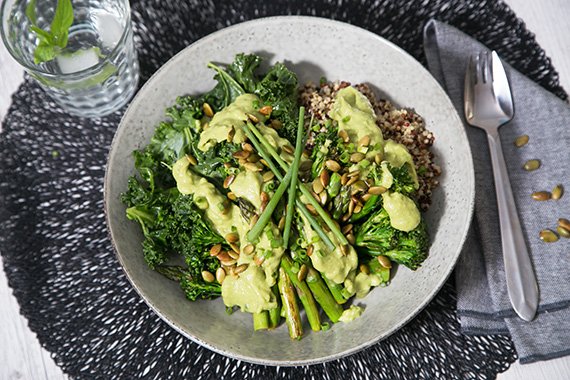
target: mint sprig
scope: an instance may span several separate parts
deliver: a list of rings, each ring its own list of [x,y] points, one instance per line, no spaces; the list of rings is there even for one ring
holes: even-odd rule
[[[42,29],[36,25],[36,19],[35,0],[31,0],[26,9],[26,15],[32,24],[29,28],[38,36],[39,43],[34,52],[34,60],[35,64],[51,61],[67,46],[68,40],[69,29],[73,23],[74,15],[71,0],[58,0],[54,17],[51,23],[49,31]]]

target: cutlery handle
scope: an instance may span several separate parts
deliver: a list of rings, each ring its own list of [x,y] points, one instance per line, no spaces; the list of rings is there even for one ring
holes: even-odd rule
[[[524,238],[517,212],[499,137],[498,131],[487,132],[493,170],[499,215],[502,246],[508,293],[513,307],[517,314],[526,321],[530,321],[534,318],[538,304],[538,289],[533,268]]]

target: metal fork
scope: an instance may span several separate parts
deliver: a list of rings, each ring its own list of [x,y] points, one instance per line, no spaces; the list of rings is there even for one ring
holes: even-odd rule
[[[503,255],[508,292],[511,303],[516,313],[524,320],[531,321],[535,316],[538,304],[538,289],[535,276],[520,224],[504,159],[498,130],[500,126],[510,121],[514,115],[513,101],[510,88],[504,68],[496,52],[489,53],[485,51],[477,55],[471,56],[465,76],[464,107],[467,122],[486,131],[488,139],[493,171],[499,216]]]

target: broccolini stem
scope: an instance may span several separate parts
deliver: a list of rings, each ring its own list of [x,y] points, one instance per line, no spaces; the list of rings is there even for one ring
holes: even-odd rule
[[[296,273],[293,272],[292,265],[293,265],[292,261],[288,256],[284,256],[281,261],[281,266],[285,271],[292,283],[295,287],[300,300],[303,305],[310,325],[313,331],[320,331],[321,327],[321,323],[318,309],[314,297],[305,281],[300,281]]]
[[[309,266],[306,282],[314,297],[331,321],[336,324],[343,312],[343,308],[334,298],[323,280],[317,271],[313,268]]]
[[[322,207],[318,201],[313,197],[311,193],[303,183],[298,183],[298,187],[310,204],[314,207],[318,214],[328,226],[341,245],[349,245],[349,243],[338,227],[328,214]],[[259,131],[254,125],[250,124],[247,126],[259,140],[269,153],[281,167],[285,171],[289,171],[290,167],[279,155],[275,149]]]
[[[305,107],[300,107],[299,112],[299,120],[297,130],[296,143],[294,155],[294,160],[292,166],[291,165],[292,178],[290,185],[288,197],[288,205],[287,210],[283,235],[285,248],[288,248],[291,227],[293,216],[293,208],[292,206],[296,198],[296,193],[298,178],[298,174],[303,144],[304,115],[305,111]]]
[[[277,307],[273,308],[274,309],[269,310],[269,327],[271,328],[275,328],[279,325],[281,318],[281,305],[278,286],[277,283],[272,287],[272,291],[276,297],[277,301]]]
[[[300,196],[297,194],[295,205],[298,211],[308,220],[312,227],[322,240],[330,251],[334,251],[335,246],[317,221],[300,200]],[[244,130],[250,141],[254,146],[258,153],[268,164],[270,168],[279,181],[284,180],[280,170],[276,166],[270,156],[261,145],[257,139],[250,130],[251,124],[246,125],[248,126],[244,126]]]
[[[258,313],[253,313],[253,322],[254,330],[256,331],[266,329],[270,328],[269,327],[269,315],[267,311],[264,310]]]
[[[333,282],[328,279],[323,274],[322,278],[326,284],[330,291],[333,297],[338,304],[343,304],[347,301],[342,294],[343,287],[339,284],[337,284]]]
[[[303,332],[296,296],[291,282],[284,269],[280,266],[279,271],[279,279],[278,283],[279,289],[282,299],[283,308],[285,312],[286,321],[289,331],[290,337],[297,340],[301,339]]]

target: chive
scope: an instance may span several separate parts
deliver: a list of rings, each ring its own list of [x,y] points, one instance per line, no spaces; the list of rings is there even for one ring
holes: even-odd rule
[[[328,214],[303,183],[299,183],[298,186],[302,193],[316,210],[319,215],[327,225],[341,244],[349,244],[349,242]],[[289,171],[289,165],[279,156],[274,147],[269,144],[269,143],[254,125],[248,125],[250,129],[275,160],[285,171]]]
[[[277,179],[281,181],[283,180],[283,176],[265,149],[253,134],[251,130],[253,126],[250,122],[243,128],[250,141],[254,146],[258,153],[268,164],[270,168],[277,178]],[[309,222],[316,233],[320,236],[327,246],[328,249],[332,251],[335,249],[335,246],[314,217],[306,208],[304,204],[300,200],[298,196],[295,202],[297,208]]]
[[[305,108],[300,106],[299,113],[299,120],[297,129],[295,153],[294,154],[294,160],[291,169],[292,177],[289,189],[288,200],[288,204],[292,205],[296,198],[296,191],[298,178],[298,174],[303,145],[303,136],[304,118]],[[293,207],[288,207],[287,210],[283,235],[285,249],[287,249],[289,240],[293,215]]]
[[[253,241],[257,240],[263,231],[265,227],[270,220],[273,213],[290,182],[291,178],[291,172],[289,172],[282,181],[259,218],[257,222],[252,229],[248,232],[247,237],[249,241]]]

